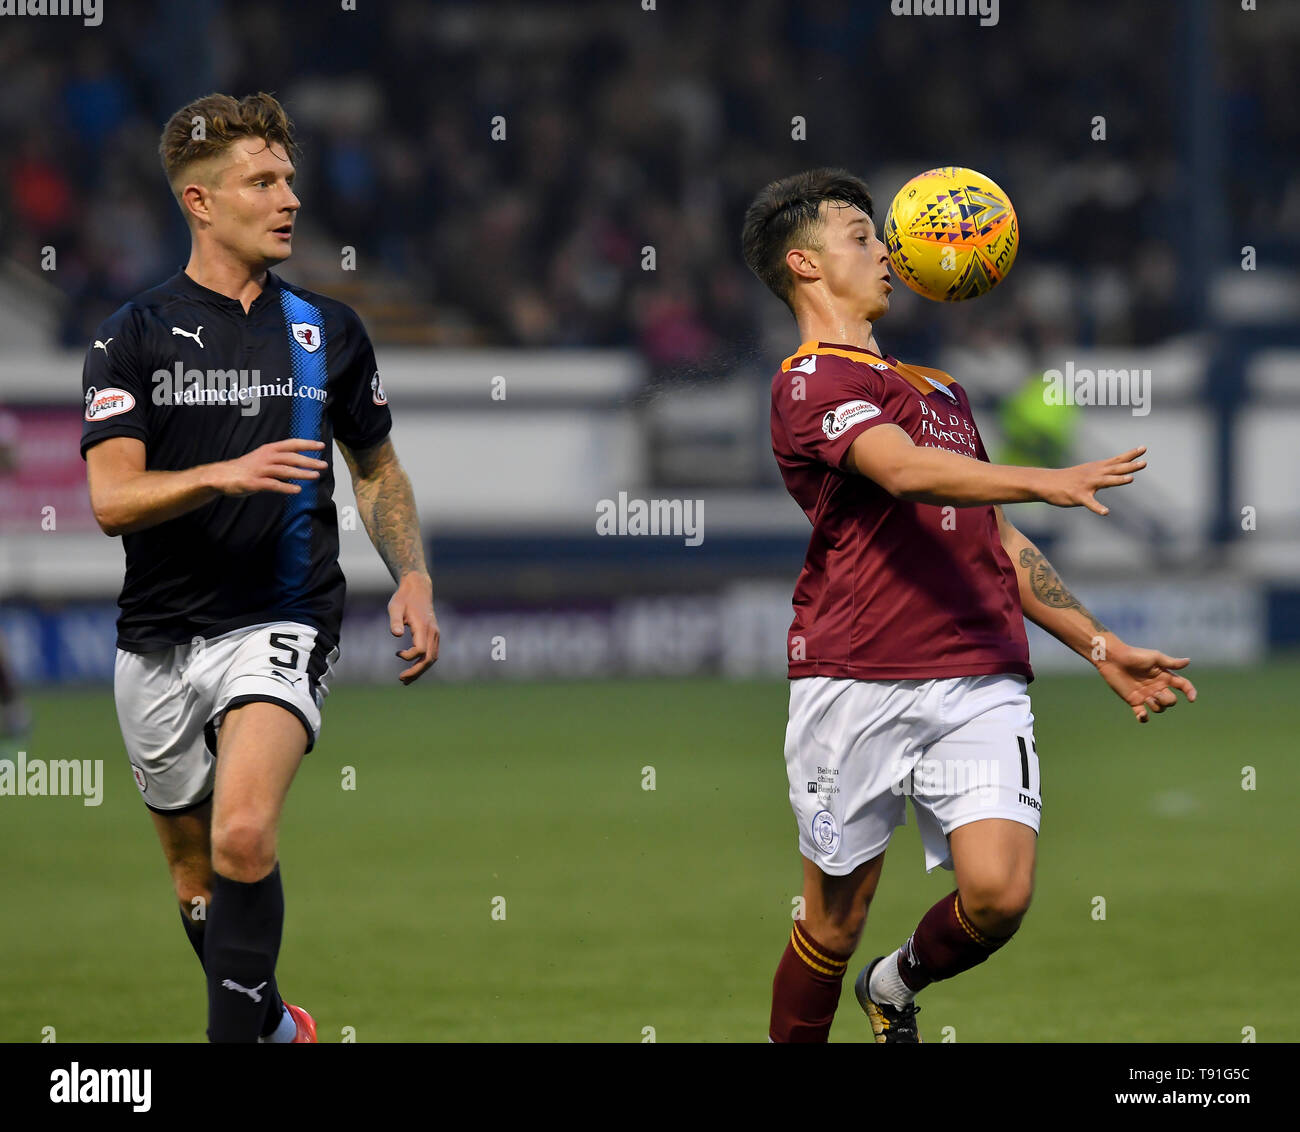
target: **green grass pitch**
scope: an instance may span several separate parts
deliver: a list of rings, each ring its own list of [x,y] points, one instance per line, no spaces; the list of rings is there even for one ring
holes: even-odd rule
[[[781,753],[788,694],[784,682],[666,681],[462,686],[427,680],[422,687],[338,688],[326,703],[324,735],[292,788],[280,843],[288,915],[278,974],[284,994],[316,1015],[321,1041],[394,1041],[642,1041],[651,1031],[657,1041],[765,1041],[771,979],[786,938],[801,875]],[[1299,1041],[1295,871],[1299,662],[1248,670],[1194,672],[1201,699],[1142,726],[1095,676],[1041,678],[1031,687],[1045,794],[1035,901],[1018,937],[986,964],[921,996],[926,1041],[1241,1041],[1246,1026],[1262,1041]],[[88,808],[77,798],[0,797],[0,1041],[33,1042],[52,1026],[58,1041],[202,1041],[206,1006],[200,971],[181,930],[161,855],[126,763],[109,693],[39,694],[28,757],[105,759],[104,804]],[[895,834],[858,959],[898,946],[924,910],[951,888],[951,873],[925,874],[914,823]],[[870,1031],[851,994],[852,965],[832,1041],[866,1041]],[[1256,790],[1242,789],[1242,767],[1255,767]],[[355,767],[355,789],[343,790],[345,767]],[[1093,918],[1096,896],[1106,899],[1105,920]]]

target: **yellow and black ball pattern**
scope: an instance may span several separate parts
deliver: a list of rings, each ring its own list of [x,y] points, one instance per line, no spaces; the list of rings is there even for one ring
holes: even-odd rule
[[[985,294],[1004,278],[1014,262],[1018,246],[1017,219],[1009,198],[994,181],[974,170],[962,167],[942,167],[919,174],[901,188],[891,204],[884,226],[884,238],[893,271],[915,292],[937,301],[959,301]]]

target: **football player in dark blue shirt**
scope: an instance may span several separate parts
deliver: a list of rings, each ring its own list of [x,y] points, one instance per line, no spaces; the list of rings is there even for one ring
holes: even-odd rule
[[[399,680],[412,683],[438,659],[439,635],[412,488],[388,437],[392,421],[368,336],[356,314],[345,305],[286,282],[268,269],[289,257],[300,202],[293,189],[295,147],[290,120],[274,97],[211,94],[175,112],[162,134],[159,156],[192,234],[192,251],[184,271],[127,303],[102,324],[85,359],[83,448],[94,515],[106,534],[123,537],[127,569],[119,604],[115,699],[127,754],[167,858],[187,934],[207,974],[210,1041],[312,1042],[316,1024],[304,1009],[281,1002],[274,974],[285,911],[275,841],[285,797],[300,763],[319,735],[322,705],[338,647],[344,592],[333,491],[332,441],[348,464],[363,525],[397,584],[388,608],[393,636],[413,635]]]

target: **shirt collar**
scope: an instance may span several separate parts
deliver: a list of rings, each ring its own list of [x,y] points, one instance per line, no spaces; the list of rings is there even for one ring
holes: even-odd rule
[[[897,359],[889,354],[881,355],[865,347],[847,344],[836,343],[818,340],[814,340],[801,346],[801,352],[809,352],[809,350],[824,349],[842,350],[866,354],[876,357],[890,365],[894,366],[898,364]]]
[[[202,302],[243,315],[245,310],[239,300],[212,290],[196,282],[181,268],[170,282],[172,289]],[[278,301],[278,293],[281,287],[281,282],[275,274],[268,269],[262,291],[250,305],[249,314],[272,301]]]

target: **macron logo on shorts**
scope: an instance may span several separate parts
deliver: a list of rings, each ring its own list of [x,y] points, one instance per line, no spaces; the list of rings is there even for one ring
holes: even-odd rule
[[[822,424],[824,434],[830,439],[840,435],[853,425],[881,415],[881,408],[865,400],[855,400],[842,404],[838,408],[826,412]]]

